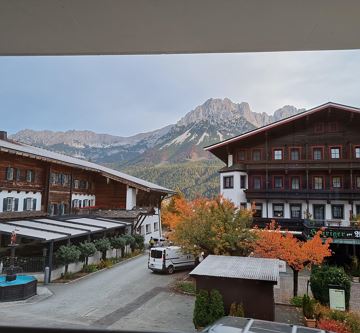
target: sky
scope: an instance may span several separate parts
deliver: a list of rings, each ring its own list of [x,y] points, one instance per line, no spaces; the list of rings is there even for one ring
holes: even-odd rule
[[[210,98],[229,98],[235,103],[248,102],[252,111],[272,114],[277,109],[285,105],[293,105],[299,108],[311,108],[329,101],[360,107],[360,50],[347,51],[287,52],[230,54],[164,55],[127,56],[26,57],[0,57],[0,130],[5,130],[12,134],[22,129],[66,131],[74,129],[79,130],[88,130],[122,136],[128,136],[157,129],[176,122],[187,113]]]

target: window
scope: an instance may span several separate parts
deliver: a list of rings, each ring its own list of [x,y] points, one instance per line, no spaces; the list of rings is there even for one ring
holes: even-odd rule
[[[10,181],[14,179],[14,169],[12,167],[8,167],[6,170],[6,180]]]
[[[291,148],[290,151],[290,159],[294,161],[296,160],[300,160],[300,149],[298,148]]]
[[[245,151],[246,150],[241,150],[237,152],[237,159],[240,161],[244,161],[245,159],[245,154],[246,156]]]
[[[360,215],[360,205],[356,205],[356,215]]]
[[[150,234],[151,232],[151,226],[152,225],[148,224],[146,226],[146,234]]]
[[[314,126],[314,132],[317,133],[323,133],[324,131],[324,123],[319,123],[321,122],[317,123]]]
[[[241,175],[240,178],[240,187],[241,189],[245,189],[246,187],[246,177],[245,175]]]
[[[294,190],[299,190],[300,188],[300,177],[298,176],[293,176],[295,177],[291,177],[291,189]]]
[[[253,189],[259,190],[260,188],[261,190],[261,177],[259,176],[253,176]]]
[[[3,199],[3,212],[19,211],[18,210],[18,204],[19,200],[18,198],[8,197]]]
[[[290,217],[293,218],[299,218],[300,220],[301,216],[301,211],[302,205],[300,204],[290,204]]]
[[[282,160],[283,158],[283,150],[281,149],[274,149],[273,154],[273,159],[276,160]]]
[[[262,217],[262,212],[263,204],[261,203],[256,203],[254,209],[253,216],[256,217]]]
[[[313,159],[316,160],[322,160],[323,158],[323,149],[321,148],[313,148]]]
[[[321,176],[315,176],[314,179],[314,189],[317,190],[322,190],[323,188],[323,177]]]
[[[79,206],[79,200],[78,199],[74,199],[72,202],[72,204],[74,208],[78,208]]]
[[[334,148],[330,148],[330,153],[331,159],[340,159],[340,148],[338,147],[332,147]]]
[[[314,204],[313,207],[314,219],[317,220],[324,220],[325,218],[325,205],[320,205]]]
[[[356,176],[356,188],[360,189],[360,176]]]
[[[34,198],[25,198],[23,204],[23,210],[26,211],[34,211],[36,210],[36,206],[37,200]]]
[[[254,150],[252,152],[252,160],[255,161],[260,161],[261,159],[261,151],[258,149]]]
[[[29,182],[33,182],[34,180],[34,171],[32,170],[26,170],[26,181]]]
[[[154,231],[158,231],[159,229],[159,224],[160,223],[156,222],[154,224]]]
[[[233,188],[233,178],[235,177],[231,176],[226,176],[224,177],[223,178],[223,187],[224,189],[228,189]]]
[[[283,187],[283,177],[281,176],[274,176],[274,188],[277,189],[282,189]]]
[[[344,206],[342,205],[333,205],[331,206],[332,214],[332,218],[335,219],[343,219],[344,217]]]
[[[328,131],[331,132],[338,132],[338,123],[336,122],[330,122],[328,125]]]
[[[74,187],[75,189],[79,189],[79,180],[74,180]]]
[[[341,177],[339,176],[333,176],[332,179],[332,188],[340,188],[342,187],[341,182]]]
[[[355,147],[355,155],[354,153],[355,157],[356,158],[360,158],[360,147]]]
[[[21,170],[20,169],[16,169],[16,181],[20,181],[21,179]]]
[[[273,217],[284,217],[284,205],[282,204],[278,204],[274,203],[273,206]]]

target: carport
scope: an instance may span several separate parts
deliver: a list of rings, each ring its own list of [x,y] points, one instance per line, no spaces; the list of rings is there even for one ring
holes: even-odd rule
[[[64,241],[70,244],[72,239],[80,238],[85,236],[89,240],[93,234],[101,234],[105,235],[107,231],[122,230],[128,227],[131,227],[131,223],[122,221],[98,218],[80,217],[69,217],[65,219],[59,219],[49,218],[16,220],[0,223],[0,235],[11,235],[14,230],[20,238],[37,241],[45,245],[46,251],[45,255],[46,255],[45,265],[52,269],[53,264],[54,244],[56,242]]]

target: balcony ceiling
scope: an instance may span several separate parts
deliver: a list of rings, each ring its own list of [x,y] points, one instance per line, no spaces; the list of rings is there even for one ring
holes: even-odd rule
[[[353,49],[360,48],[359,28],[360,0],[338,0],[148,0],[0,0],[0,55],[85,55],[108,54],[143,54],[232,52]]]

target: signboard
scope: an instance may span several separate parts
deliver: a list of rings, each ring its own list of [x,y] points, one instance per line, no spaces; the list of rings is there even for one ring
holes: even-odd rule
[[[346,229],[338,228],[324,228],[323,232],[321,236],[322,237],[327,238],[329,237],[333,239],[360,239],[360,230],[351,229],[347,228]],[[308,236],[313,237],[319,229],[320,228],[305,228],[304,232],[305,232]]]
[[[343,289],[329,288],[329,293],[330,307],[331,309],[344,311],[346,310],[345,305],[345,290]]]

